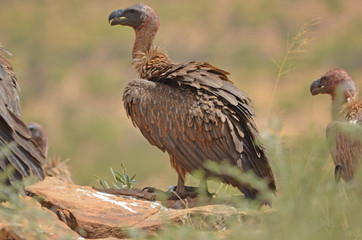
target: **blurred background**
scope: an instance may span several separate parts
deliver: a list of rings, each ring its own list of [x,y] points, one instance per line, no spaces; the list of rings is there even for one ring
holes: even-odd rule
[[[124,163],[130,175],[136,174],[141,186],[153,186],[164,188],[176,184],[176,175],[170,166],[168,156],[148,143],[127,117],[123,107],[122,95],[125,85],[137,76],[131,65],[131,52],[135,35],[132,29],[118,26],[112,27],[106,22],[111,11],[137,3],[133,1],[99,0],[76,1],[70,0],[54,1],[38,0],[26,1],[0,0],[0,43],[14,54],[10,59],[15,69],[22,90],[20,94],[23,118],[25,122],[35,121],[44,125],[49,137],[49,157],[58,156],[69,161],[74,182],[83,185],[97,184],[94,175],[110,180],[109,167],[120,169],[120,162]],[[154,42],[167,50],[174,62],[192,61],[206,61],[231,73],[231,80],[251,97],[255,104],[256,120],[262,133],[270,131],[270,125],[276,122],[285,148],[296,156],[302,151],[307,158],[316,145],[324,145],[325,128],[330,120],[330,99],[326,96],[312,97],[309,92],[309,84],[333,67],[344,67],[361,87],[362,75],[362,17],[359,0],[292,0],[259,0],[251,1],[229,0],[144,1],[157,11],[161,20],[161,27]],[[292,55],[287,63],[294,66],[293,70],[281,77],[272,105],[273,89],[279,70],[273,61],[281,62],[285,56],[288,39],[295,35],[301,26],[318,17],[318,24],[309,27],[305,37],[306,41],[302,51]],[[326,151],[322,151],[328,170],[328,177],[332,180],[332,162]]]

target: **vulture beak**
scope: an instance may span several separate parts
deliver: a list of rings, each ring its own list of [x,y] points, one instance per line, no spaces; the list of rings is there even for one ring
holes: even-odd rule
[[[321,93],[325,93],[326,92],[326,88],[325,84],[321,82],[321,79],[318,79],[314,81],[310,86],[310,91],[312,95],[316,95]]]
[[[124,9],[118,9],[120,10],[113,11],[109,16],[108,20],[111,25],[112,26],[120,24],[122,25],[122,21],[127,18],[123,17]]]

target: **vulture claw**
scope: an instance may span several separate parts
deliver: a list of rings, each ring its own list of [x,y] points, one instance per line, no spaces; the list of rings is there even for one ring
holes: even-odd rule
[[[184,188],[178,191],[177,190],[177,186],[171,186],[168,191],[168,192],[172,193],[170,200],[173,200],[184,199],[188,197],[193,198],[195,198],[199,196],[206,196],[210,198],[213,198],[217,194],[208,192],[208,190],[204,191],[202,190],[205,190],[197,187],[188,186],[184,186]]]
[[[335,182],[338,183],[340,182],[340,179],[342,174],[343,164],[339,163],[338,163],[335,168],[334,173],[335,178]]]
[[[165,200],[175,200],[184,199],[188,197],[194,198],[197,197],[198,193],[195,191],[193,191],[193,187],[190,187],[186,186],[185,189],[181,190],[182,191],[177,191],[177,187],[175,186],[171,186],[167,192],[166,190],[166,192],[153,187],[146,187],[141,190],[152,194],[157,194],[160,196],[156,198],[159,198]]]
[[[159,190],[153,187],[144,187],[142,190],[143,193],[144,191],[150,193],[156,193],[162,190]]]

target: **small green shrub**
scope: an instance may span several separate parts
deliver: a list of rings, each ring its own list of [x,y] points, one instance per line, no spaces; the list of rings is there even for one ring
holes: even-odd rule
[[[123,163],[120,164],[122,170],[121,171],[123,172],[116,171],[112,169],[114,168],[110,168],[110,171],[112,175],[114,182],[112,182],[112,187],[114,187],[116,189],[132,189],[134,184],[139,184],[137,180],[135,180],[136,174],[132,175],[132,177],[130,177],[127,173],[127,171]],[[105,189],[107,189],[111,188],[109,184],[108,184],[106,180],[104,180],[97,176],[94,176],[97,178],[97,182]]]

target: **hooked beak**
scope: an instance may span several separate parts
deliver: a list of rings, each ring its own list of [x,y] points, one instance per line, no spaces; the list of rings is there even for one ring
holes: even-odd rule
[[[111,25],[112,26],[120,24],[122,24],[122,22],[125,18],[126,19],[123,15],[124,9],[118,9],[120,10],[113,11],[109,16],[108,20]]]
[[[322,93],[326,93],[326,87],[322,82],[321,84],[321,79],[318,79],[314,81],[310,86],[310,91],[312,95],[316,95]]]

